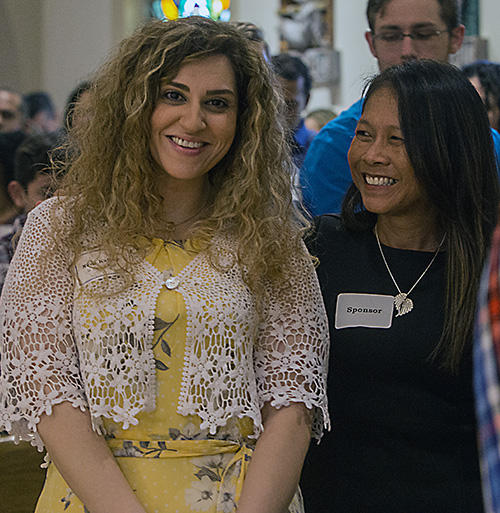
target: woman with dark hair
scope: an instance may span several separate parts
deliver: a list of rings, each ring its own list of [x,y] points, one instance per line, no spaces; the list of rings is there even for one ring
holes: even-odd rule
[[[58,164],[67,170],[57,197],[44,202],[29,215],[5,284],[0,307],[2,364],[0,427],[47,449],[52,461],[36,512],[142,513],[187,511],[281,513],[303,511],[297,487],[302,463],[312,434],[318,438],[328,421],[325,390],[328,345],[327,322],[315,271],[302,239],[305,226],[292,203],[290,177],[292,165],[279,119],[283,108],[270,72],[256,47],[236,28],[200,17],[166,22],[151,21],[125,41],[92,80],[92,94],[76,105],[74,115],[86,123],[73,123],[67,143],[67,159]]]
[[[490,126],[498,131],[500,128],[500,63],[496,63],[488,61],[477,61],[463,67],[462,70],[477,90],[487,110]]]
[[[320,260],[318,272],[332,333],[328,389],[330,413],[334,422],[318,449],[311,447],[303,469],[302,485],[306,510],[338,512],[479,513],[482,505],[471,382],[471,344],[476,298],[481,271],[497,216],[499,190],[493,147],[486,113],[477,92],[460,71],[450,65],[422,60],[387,69],[371,81],[367,89],[362,114],[348,155],[354,183],[346,196],[341,216],[324,215],[316,220],[316,231],[309,248]]]
[[[75,108],[78,102],[88,95],[91,87],[91,83],[87,81],[83,81],[74,88],[71,92],[67,100],[64,113],[63,120],[65,130],[70,130],[73,125],[73,117]]]

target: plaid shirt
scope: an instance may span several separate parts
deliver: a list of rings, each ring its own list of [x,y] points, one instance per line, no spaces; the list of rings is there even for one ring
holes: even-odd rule
[[[26,214],[22,214],[15,219],[10,232],[0,238],[0,293],[1,293],[7,272],[15,250],[15,241],[13,241],[14,236],[20,231],[22,230],[26,220]]]
[[[486,513],[500,513],[500,386],[499,382],[500,368],[500,288],[499,275],[500,253],[500,224],[494,232],[492,248],[482,276],[479,297],[475,334],[474,357],[474,384],[481,456],[481,467],[485,507]]]
[[[25,214],[20,214],[13,222],[11,231],[2,237],[0,239],[0,296],[1,294],[6,275],[15,250],[16,241],[13,239],[16,234],[21,231],[25,223],[27,215]],[[8,434],[4,431],[0,431],[0,437]]]

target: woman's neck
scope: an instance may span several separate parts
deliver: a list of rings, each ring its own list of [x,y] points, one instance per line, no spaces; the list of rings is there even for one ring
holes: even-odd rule
[[[206,213],[207,208],[212,200],[212,193],[209,182],[200,187],[184,188],[178,188],[175,190],[169,190],[164,193],[164,199],[163,208],[164,214],[163,219],[166,221],[159,227],[157,235],[164,239],[179,240],[188,238],[192,226],[198,221],[203,218]]]
[[[400,249],[406,249],[420,251],[435,251],[440,244],[444,234],[443,228],[434,215],[428,215],[417,218],[399,218],[380,214],[377,220],[377,231],[381,243],[387,246]]]

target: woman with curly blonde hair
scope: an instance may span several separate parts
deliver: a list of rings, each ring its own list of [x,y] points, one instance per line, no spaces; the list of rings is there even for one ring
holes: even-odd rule
[[[142,513],[159,511],[266,512],[303,511],[297,483],[311,433],[318,438],[328,422],[325,393],[328,340],[326,317],[312,263],[301,240],[304,226],[291,201],[291,163],[279,116],[282,106],[267,66],[257,49],[236,28],[199,17],[166,22],[151,21],[126,40],[95,76],[87,98],[75,107],[77,122],[69,135],[64,169],[66,173],[58,196],[41,204],[29,217],[5,283],[0,310],[2,363],[0,402],[0,427],[47,450],[51,461],[36,512]]]

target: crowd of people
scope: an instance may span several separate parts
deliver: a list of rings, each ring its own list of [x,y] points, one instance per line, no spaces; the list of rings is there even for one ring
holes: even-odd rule
[[[366,40],[379,68],[353,105],[337,115],[328,108],[306,113],[313,82],[308,66],[296,55],[272,55],[258,26],[244,22],[223,23],[196,16],[167,22],[150,20],[125,39],[93,76],[70,93],[65,113],[59,117],[48,94],[0,91],[0,426],[5,438],[32,446],[31,468],[40,466],[38,451],[46,453],[42,480],[29,492],[35,513],[154,513],[158,512],[261,513],[499,513],[500,509],[500,306],[498,213],[500,202],[500,64],[480,60],[460,70],[447,62],[461,47],[465,33],[457,0],[368,0]]]

